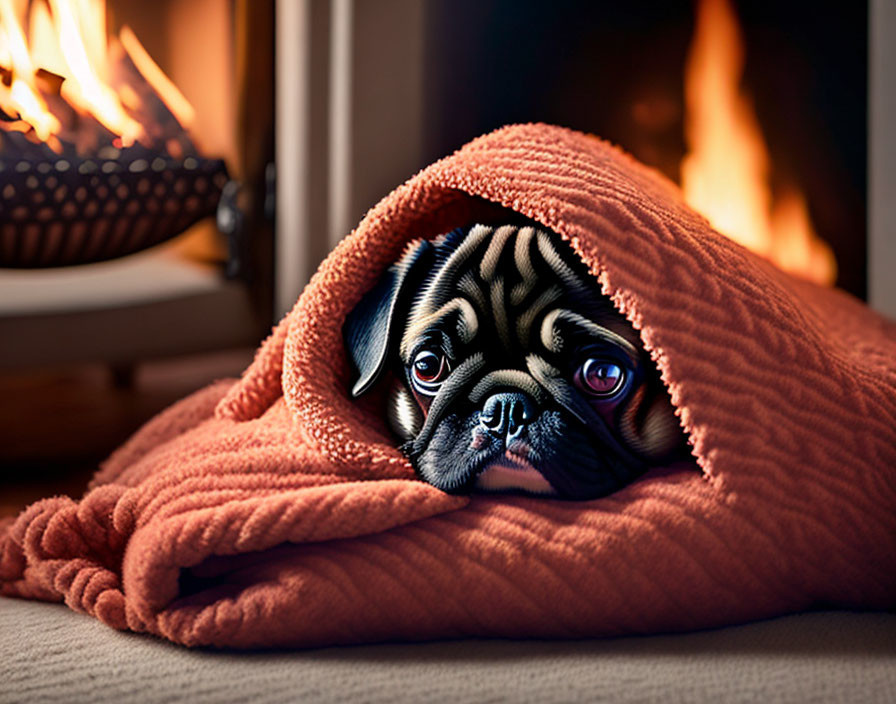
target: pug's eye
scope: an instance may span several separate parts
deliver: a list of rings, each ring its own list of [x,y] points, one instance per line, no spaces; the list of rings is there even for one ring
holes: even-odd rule
[[[434,395],[451,370],[445,355],[428,350],[423,350],[416,355],[411,367],[411,376],[415,389],[426,395]]]
[[[611,397],[621,389],[625,380],[625,372],[621,366],[611,361],[589,358],[580,368],[576,374],[575,381],[580,388],[590,395],[605,398]]]

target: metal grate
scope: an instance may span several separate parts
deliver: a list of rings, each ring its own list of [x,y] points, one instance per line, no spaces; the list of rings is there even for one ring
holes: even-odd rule
[[[29,144],[27,149],[11,150],[6,140],[0,159],[0,267],[15,268],[51,267],[90,263],[127,255],[160,243],[180,233],[200,219],[214,213],[228,177],[223,161],[192,156],[177,159],[136,146],[121,150],[106,146],[92,158],[55,154],[48,149]]]

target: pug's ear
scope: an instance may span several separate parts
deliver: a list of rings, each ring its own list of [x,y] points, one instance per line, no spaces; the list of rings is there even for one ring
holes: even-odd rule
[[[419,289],[434,260],[434,246],[428,241],[420,241],[411,245],[399,262],[389,268],[373,289],[369,291],[347,317],[343,329],[345,343],[359,376],[350,393],[355,399],[370,389],[380,377],[385,369],[391,352],[396,349],[404,332],[404,324],[414,296]]]

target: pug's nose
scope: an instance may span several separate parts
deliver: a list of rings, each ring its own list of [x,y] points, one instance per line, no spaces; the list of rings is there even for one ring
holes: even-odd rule
[[[505,392],[492,395],[484,403],[480,417],[480,423],[489,433],[502,438],[506,438],[506,444],[515,438],[537,415],[536,404],[527,394],[519,392]]]

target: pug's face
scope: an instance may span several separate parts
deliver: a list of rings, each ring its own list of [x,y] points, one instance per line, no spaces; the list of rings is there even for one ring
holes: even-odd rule
[[[347,346],[359,374],[353,395],[365,394],[387,371],[393,372],[387,413],[391,427],[403,443],[402,447],[422,479],[447,492],[513,491],[584,500],[612,493],[645,471],[683,451],[685,441],[670,400],[634,329],[599,291],[594,278],[557,234],[530,227],[477,225],[414,244],[349,316],[344,329]]]

